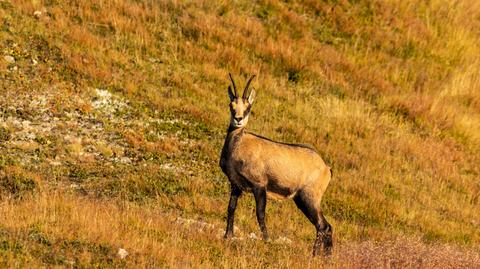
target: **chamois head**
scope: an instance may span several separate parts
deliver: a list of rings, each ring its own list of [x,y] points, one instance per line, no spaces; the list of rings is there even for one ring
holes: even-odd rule
[[[246,126],[251,108],[255,98],[256,93],[254,89],[249,90],[249,86],[255,75],[252,76],[248,81],[246,85],[241,98],[239,97],[234,80],[231,74],[229,74],[232,84],[231,86],[228,86],[228,93],[230,100],[230,111],[231,117],[230,126],[236,128],[242,128]],[[233,91],[231,90],[233,85]]]

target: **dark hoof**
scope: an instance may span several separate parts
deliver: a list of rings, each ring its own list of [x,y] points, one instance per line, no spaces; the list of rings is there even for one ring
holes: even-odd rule
[[[270,238],[269,238],[268,234],[263,234],[262,237],[263,241],[270,242]]]
[[[324,240],[323,245],[324,251],[324,255],[331,255],[333,246],[332,238],[331,236],[327,236]]]

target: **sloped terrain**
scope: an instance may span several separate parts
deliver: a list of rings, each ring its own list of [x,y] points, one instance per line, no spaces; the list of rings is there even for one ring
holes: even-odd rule
[[[319,1],[271,1],[254,2],[168,1],[0,1],[0,267],[37,267],[58,265],[68,267],[249,267],[419,268],[474,268],[479,266],[480,151],[480,5],[475,1]],[[250,194],[241,198],[236,216],[237,240],[225,241],[220,238],[225,221],[230,186],[217,165],[228,121],[227,72],[232,72],[242,86],[249,74],[258,74],[253,84],[259,93],[247,128],[262,135],[287,142],[302,142],[314,145],[334,171],[334,178],[323,201],[326,216],[334,228],[335,247],[332,259],[309,259],[314,229],[291,201],[267,201],[267,223],[273,238],[272,242],[257,241],[258,229],[254,214],[255,204]],[[117,254],[123,248],[129,255]]]

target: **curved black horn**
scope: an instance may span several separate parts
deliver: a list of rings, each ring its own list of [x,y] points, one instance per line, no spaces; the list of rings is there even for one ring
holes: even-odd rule
[[[237,90],[233,77],[230,72],[229,74],[230,80],[231,80],[234,91],[235,97],[238,97]]]
[[[247,96],[248,89],[250,85],[251,82],[255,76],[256,75],[252,75],[252,76],[248,81],[246,85],[243,93],[242,98],[245,99],[249,96]]]

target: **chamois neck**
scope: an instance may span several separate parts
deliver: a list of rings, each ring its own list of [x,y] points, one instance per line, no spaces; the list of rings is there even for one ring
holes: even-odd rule
[[[224,146],[222,152],[222,156],[228,157],[229,155],[229,151],[233,148],[236,141],[239,141],[244,133],[244,127],[236,128],[232,126],[229,126],[225,140]]]

